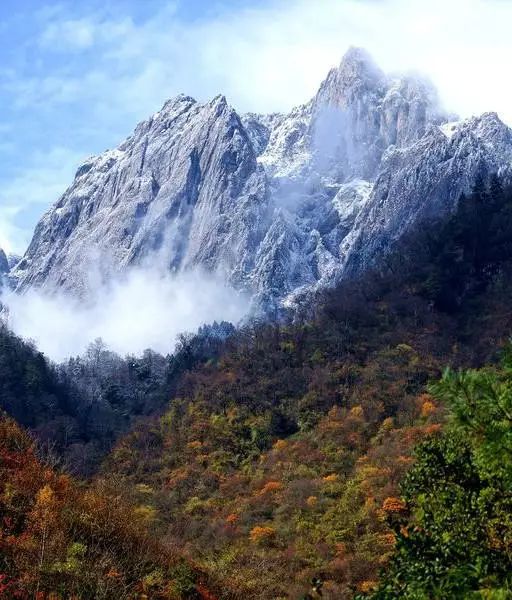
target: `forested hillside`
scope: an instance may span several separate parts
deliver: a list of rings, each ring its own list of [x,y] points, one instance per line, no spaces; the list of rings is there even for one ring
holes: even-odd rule
[[[251,325],[235,332],[183,339],[175,355],[165,359],[149,353],[140,359],[119,359],[97,344],[89,356],[57,368],[48,367],[42,357],[11,337],[22,356],[18,369],[35,361],[43,375],[39,389],[27,385],[0,398],[3,406],[45,440],[52,439],[56,419],[69,414],[76,420],[82,445],[93,444],[99,450],[82,461],[82,472],[98,471],[80,491],[104,498],[118,498],[139,516],[146,536],[160,544],[160,572],[167,573],[166,553],[187,559],[201,576],[181,595],[194,598],[205,584],[211,597],[249,599],[294,598],[349,598],[370,593],[377,598],[422,598],[510,597],[511,550],[510,545],[510,365],[507,357],[502,366],[460,375],[450,371],[436,386],[447,365],[456,370],[496,364],[512,330],[512,193],[492,177],[488,186],[479,182],[473,194],[461,199],[456,213],[443,222],[424,224],[372,272],[322,295],[302,316],[287,323]],[[36,478],[23,510],[31,515],[45,482]],[[66,439],[56,448],[69,460],[77,456]],[[21,562],[10,562],[9,579],[22,578]],[[23,402],[35,402],[36,420],[23,413]],[[79,583],[73,592],[81,598],[97,597]],[[166,597],[159,587],[143,591],[150,598]],[[31,581],[40,581],[46,565],[33,569]],[[89,545],[64,527],[68,541]],[[17,477],[23,466],[15,462],[8,477]],[[1,540],[8,545],[9,526],[5,520]],[[99,465],[99,459],[117,438],[113,451]],[[55,415],[43,436],[45,414]],[[9,497],[10,484],[1,482],[3,497]],[[379,585],[380,568],[387,564],[387,574]],[[131,567],[116,568],[128,579]],[[63,599],[71,588],[57,589]],[[2,504],[0,517],[10,516]]]
[[[460,372],[446,371],[439,383],[431,386],[432,391],[450,410],[451,419],[443,434],[418,446],[413,466],[404,479],[401,489],[403,499],[386,512],[387,521],[396,534],[396,549],[377,591],[369,596],[374,600],[426,598],[482,598],[505,599],[512,596],[512,350],[509,346],[499,367]]]
[[[112,486],[107,490],[100,484],[80,485],[65,474],[58,473],[39,460],[33,442],[12,419],[0,415],[0,514],[1,524],[0,547],[0,598],[30,599],[87,598],[95,599],[170,598],[194,597],[209,600],[212,596],[208,589],[208,578],[190,563],[148,534],[146,513],[130,505]]]
[[[156,413],[163,409],[171,396],[181,373],[217,355],[226,340],[234,332],[234,327],[226,322],[200,328],[196,335],[182,334],[172,356],[164,357],[148,349],[141,357],[128,356],[123,358],[108,350],[100,339],[93,342],[84,356],[72,358],[65,364],[53,365],[31,344],[21,340],[0,323],[0,407],[20,423],[34,432],[41,445],[65,466],[66,470],[82,475],[89,475],[97,469],[100,462],[117,438],[139,418]]]
[[[103,471],[120,475],[134,501],[155,509],[155,529],[175,547],[185,549],[208,569],[223,576],[245,598],[299,597],[305,594],[330,598],[347,598],[375,587],[379,571],[394,551],[395,533],[391,517],[402,504],[399,484],[414,461],[414,447],[423,440],[436,444],[446,405],[444,395],[427,391],[448,364],[455,368],[493,362],[506,342],[512,325],[510,309],[510,253],[512,195],[493,179],[488,190],[481,183],[470,197],[462,199],[454,217],[419,231],[402,245],[379,270],[356,282],[352,281],[323,297],[307,321],[285,326],[261,326],[240,332],[219,359],[184,375],[166,414],[157,421],[138,428],[117,445]]]

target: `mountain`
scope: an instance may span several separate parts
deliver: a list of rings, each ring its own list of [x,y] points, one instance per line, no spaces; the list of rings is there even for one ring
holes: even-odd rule
[[[22,256],[13,253],[9,253],[8,255],[7,253],[7,258],[8,264],[10,269],[14,269],[15,266],[21,261],[22,257]]]
[[[89,160],[79,167],[73,184],[37,226],[33,241],[17,270],[22,288],[28,285],[60,286],[76,290],[85,289],[92,265],[100,259],[100,272],[104,275],[136,263],[163,261],[172,271],[198,265],[210,270],[227,268],[233,281],[251,270],[252,248],[263,233],[259,231],[267,201],[265,173],[258,165],[252,145],[238,116],[221,95],[203,106],[185,95],[167,102],[159,113],[137,127],[133,135],[115,150]]]
[[[0,275],[9,273],[10,267],[9,262],[7,256],[4,251],[0,248]]]
[[[383,580],[373,600],[488,597],[507,598],[512,572],[510,548],[512,494],[511,349],[505,350],[503,368],[496,367],[497,356],[506,345],[512,325],[509,307],[512,290],[512,187],[503,188],[496,178],[461,200],[453,214],[402,239],[384,266],[321,294],[306,322],[260,324],[236,333],[218,360],[207,361],[185,373],[163,416],[138,426],[120,440],[104,464],[104,475],[123,484],[127,496],[154,507],[167,543],[184,548],[206,568],[223,575],[225,583],[236,582],[239,598],[258,600],[273,598],[361,600]],[[485,364],[493,365],[480,372],[459,370]],[[426,388],[444,372],[443,383]]]
[[[135,130],[118,148],[89,159],[78,168],[74,182],[38,224],[26,254],[14,270],[18,291],[34,286],[50,291],[60,288],[86,296],[98,281],[140,264],[177,271],[199,268],[213,272],[236,288],[250,293],[255,306],[271,311],[305,300],[312,292],[367,269],[414,224],[452,210],[461,194],[470,190],[477,179],[495,173],[508,175],[512,161],[512,132],[493,112],[461,122],[441,109],[434,88],[419,75],[391,76],[383,73],[364,50],[351,47],[338,67],[331,70],[313,100],[284,115],[238,114],[221,95],[204,105],[187,96],[177,96]]]
[[[147,350],[142,357],[117,357],[97,340],[84,356],[54,368],[30,345],[0,327],[0,406],[32,429],[39,447],[0,414],[0,524],[0,597],[66,597],[127,599],[141,596],[214,600],[288,598],[360,599],[376,588],[373,600],[407,597],[441,598],[470,597],[506,598],[511,585],[511,395],[512,351],[505,350],[503,368],[496,368],[496,357],[506,344],[511,330],[512,258],[512,189],[494,178],[461,200],[453,214],[404,236],[383,266],[320,294],[307,321],[251,323],[237,330],[224,323],[202,328],[195,337],[182,335],[173,356],[165,358]],[[92,477],[77,484],[61,468]],[[429,390],[426,385],[445,371],[444,382]],[[480,372],[457,370],[485,364],[492,366]]]

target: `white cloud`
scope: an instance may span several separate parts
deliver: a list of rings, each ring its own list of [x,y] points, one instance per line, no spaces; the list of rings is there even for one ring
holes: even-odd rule
[[[100,15],[96,14],[80,18],[68,18],[63,11],[57,14],[52,14],[46,17],[46,23],[38,39],[39,45],[46,50],[53,52],[83,51],[91,48],[96,45],[101,44],[111,45],[116,43],[122,38],[126,38],[134,32],[133,20],[128,16],[117,19],[102,19]]]
[[[91,47],[95,41],[95,28],[90,20],[85,19],[65,20],[49,23],[41,35],[40,42],[43,47],[53,49],[60,48],[69,50],[75,49],[79,50]]]
[[[169,5],[144,22],[135,24],[130,18],[112,20],[97,14],[85,19],[52,21],[42,35],[43,40],[59,39],[64,52],[70,47],[94,44],[97,55],[88,71],[63,76],[63,88],[79,86],[77,93],[98,101],[107,96],[115,106],[136,112],[152,110],[169,95],[184,91],[205,98],[222,92],[240,109],[261,111],[284,110],[311,97],[329,68],[336,63],[349,45],[366,46],[387,69],[422,69],[437,82],[446,101],[463,114],[494,109],[512,123],[512,86],[505,75],[512,49],[508,28],[512,18],[512,3],[505,0],[432,0],[427,3],[421,0],[290,0],[285,3],[276,0],[265,7],[240,9],[221,13],[208,19],[185,23],[178,19],[174,4]],[[90,86],[90,78],[96,78],[98,85]]]
[[[3,207],[0,207],[0,249],[4,250],[7,254],[23,251],[26,244],[26,238],[27,234],[26,230],[15,225],[13,222],[17,213],[17,209],[11,206]]]
[[[49,296],[32,289],[22,295],[11,293],[1,298],[8,307],[7,323],[14,332],[25,338],[34,340],[38,348],[53,360],[61,361],[84,352],[89,344],[100,336],[108,347],[122,355],[130,353],[139,354],[148,348],[164,353],[172,351],[178,334],[188,331],[194,332],[205,323],[226,320],[236,323],[246,314],[248,305],[246,299],[205,273],[194,272],[175,276],[155,270],[134,269],[122,279],[98,288],[87,306],[78,300],[66,295]]]

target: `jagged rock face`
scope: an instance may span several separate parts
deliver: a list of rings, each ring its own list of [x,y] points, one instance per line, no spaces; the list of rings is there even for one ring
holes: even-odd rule
[[[21,274],[20,286],[39,285],[86,290],[91,270],[98,263],[105,276],[134,264],[159,261],[172,270],[185,269],[197,264],[209,270],[226,269],[233,281],[239,283],[253,265],[252,247],[259,242],[267,200],[267,181],[262,167],[258,165],[252,143],[238,116],[221,96],[204,106],[187,97],[182,96],[167,103],[160,112],[138,126],[133,135],[116,149],[85,162],[78,170],[73,184],[37,226],[33,240],[17,272]]]
[[[7,255],[7,258],[9,269],[14,269],[20,261],[23,258],[19,255],[11,253]]]
[[[160,112],[138,126],[132,136],[117,148],[88,161],[79,168],[73,184],[40,222],[28,251],[14,271],[20,291],[35,285],[51,290],[61,287],[85,295],[93,284],[90,265],[100,265],[103,277],[137,264],[160,264],[171,270],[201,268],[219,273],[229,283],[250,293],[256,305],[270,311],[295,304],[314,290],[366,269],[416,221],[453,209],[461,193],[470,190],[477,176],[509,171],[512,160],[512,132],[492,112],[457,124],[440,110],[434,89],[419,77],[390,77],[384,74],[364,51],[351,48],[338,68],[332,70],[312,100],[284,115],[238,115],[221,96],[203,105],[184,95],[168,102]]]
[[[391,146],[404,147],[412,144],[422,137],[430,124],[440,124],[448,119],[440,110],[436,92],[427,82],[417,77],[392,78],[386,76],[374,63],[364,50],[353,48],[348,51],[338,68],[332,69],[311,102],[295,109],[285,118],[275,122],[268,144],[261,158],[261,162],[272,169],[273,175],[296,176],[312,170],[339,182],[357,178],[372,180],[377,174],[384,151]]]
[[[450,127],[448,134],[445,126],[432,128],[415,144],[403,149],[391,149],[383,159],[380,173],[374,185],[371,199],[358,214],[352,230],[342,244],[342,269],[345,274],[360,272],[370,264],[374,263],[381,253],[414,224],[440,216],[452,210],[462,193],[472,188],[478,176],[486,177],[494,173],[509,174],[512,163],[512,130],[499,120],[495,113],[488,113]]]
[[[1,248],[0,250],[0,275],[2,275],[7,274],[10,270],[9,262],[5,253]]]
[[[334,108],[336,112],[346,113],[346,119],[339,131],[348,147],[352,148],[359,160],[353,166],[371,172],[371,167],[377,168],[382,152],[391,145],[402,147],[413,143],[423,136],[429,123],[441,123],[446,116],[440,111],[436,92],[429,83],[418,77],[409,76],[400,78],[387,77],[381,70],[376,67],[365,51],[358,49],[351,49],[344,58],[339,68],[331,71],[317,94],[314,104],[314,110],[320,117],[327,108]],[[363,147],[367,145],[367,156],[361,155]]]

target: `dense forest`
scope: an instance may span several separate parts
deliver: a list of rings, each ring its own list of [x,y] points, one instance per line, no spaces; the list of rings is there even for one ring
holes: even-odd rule
[[[146,514],[124,500],[122,492],[115,493],[112,485],[107,489],[99,483],[91,483],[85,488],[65,474],[56,472],[40,461],[33,440],[11,419],[2,415],[0,419],[0,513],[2,526],[0,540],[0,597],[25,599],[68,598],[181,598],[185,596],[208,599],[212,597],[207,576],[192,564],[149,535],[146,525]]]
[[[148,351],[143,357],[119,358],[97,341],[86,356],[58,366],[49,365],[37,351],[5,330],[0,330],[0,400],[2,408],[35,435],[35,443],[8,417],[2,420],[0,507],[0,582],[7,597],[37,598],[331,598],[512,598],[512,354],[506,345],[512,328],[512,192],[494,176],[461,199],[455,213],[438,222],[424,224],[370,272],[320,295],[307,311],[286,322],[248,325],[236,331],[225,323],[182,338],[174,354],[165,358]],[[108,544],[100,530],[108,526],[114,541]]]
[[[431,386],[432,393],[449,408],[450,419],[442,434],[420,444],[415,452],[414,464],[405,477],[401,487],[401,499],[384,506],[387,521],[396,536],[396,549],[377,591],[369,596],[375,600],[426,598],[510,598],[512,593],[512,350],[509,346],[504,353],[501,366],[460,372],[446,371],[439,382]]]
[[[173,393],[175,384],[183,372],[214,357],[220,352],[224,342],[234,331],[234,327],[227,323],[214,324],[199,329],[196,335],[184,334],[180,336],[172,356],[164,357],[148,349],[141,357],[128,356],[123,358],[108,350],[100,339],[93,342],[84,356],[72,358],[65,364],[51,366],[33,346],[21,340],[9,331],[5,325],[0,325],[0,407],[20,423],[34,432],[40,444],[71,473],[87,476],[94,472],[119,435],[127,431],[138,418],[156,413],[164,408]]]

